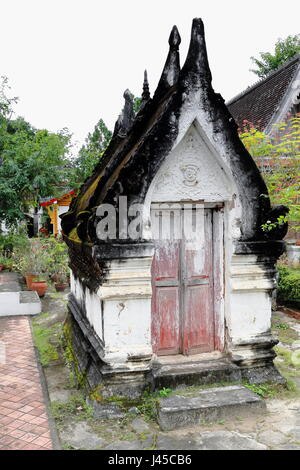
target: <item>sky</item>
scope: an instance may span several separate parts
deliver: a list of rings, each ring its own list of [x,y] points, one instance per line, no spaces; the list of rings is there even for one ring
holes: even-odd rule
[[[181,62],[183,66],[189,44],[192,19],[199,16],[204,20],[209,61],[212,73],[214,90],[223,96],[226,101],[257,81],[257,76],[248,70],[253,67],[250,56],[258,57],[260,52],[273,51],[277,39],[298,34],[300,6],[298,0],[253,0],[249,1],[233,0],[125,0],[0,0],[1,25],[0,30],[0,76],[8,76],[11,96],[19,96],[19,102],[14,108],[17,115],[21,115],[36,128],[46,128],[54,132],[66,127],[73,133],[73,140],[79,147],[101,117],[111,130],[123,106],[123,91],[128,88],[136,97],[141,95],[144,69],[147,69],[151,93],[155,91],[168,51],[168,39],[172,26],[176,23],[182,39],[180,48]]]

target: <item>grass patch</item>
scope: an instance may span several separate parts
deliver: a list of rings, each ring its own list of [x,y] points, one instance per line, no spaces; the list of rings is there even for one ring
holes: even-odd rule
[[[159,396],[157,392],[153,393],[146,391],[142,395],[140,404],[137,407],[142,415],[147,419],[149,420],[156,421],[157,415],[157,410],[158,400]]]
[[[100,402],[104,405],[111,403],[117,404],[124,413],[128,412],[129,408],[136,407],[141,415],[147,420],[156,421],[157,411],[158,399],[162,397],[166,397],[172,394],[172,390],[168,388],[164,388],[158,391],[153,392],[149,390],[145,391],[140,398],[134,399],[130,399],[126,397],[113,396],[108,398],[103,398],[99,392],[94,390],[90,393],[89,398],[98,402]],[[129,416],[128,413],[125,417],[120,420],[122,426],[126,425],[129,421],[135,417],[134,415]]]
[[[54,292],[49,295],[49,296],[54,299],[62,299],[62,300],[64,299],[64,295],[62,293],[58,293]]]
[[[273,397],[282,391],[282,389],[281,391],[282,386],[278,384],[266,384],[268,383],[262,384],[252,384],[244,383],[244,386],[250,390],[263,398],[271,398]]]
[[[37,349],[39,354],[40,360],[42,366],[48,366],[51,361],[59,360],[59,353],[57,347],[50,342],[50,338],[52,338],[55,333],[55,328],[45,328],[41,327],[35,322],[33,325],[33,333],[34,343]]]
[[[299,339],[298,333],[292,328],[288,327],[289,328],[280,329],[278,332],[278,339],[283,343],[291,344],[295,341]]]
[[[50,316],[50,312],[47,312],[39,314],[38,319],[42,319],[47,318]]]
[[[72,420],[78,421],[91,419],[93,415],[93,411],[92,407],[88,406],[83,395],[79,395],[77,396],[71,397],[69,401],[65,403],[61,402],[55,401],[51,403],[51,409],[52,415],[55,420],[59,425],[63,424],[66,419],[72,417]]]
[[[278,356],[284,359],[284,364],[288,366],[293,366],[292,359],[291,360],[292,352],[279,346],[275,346],[274,349],[274,350]]]
[[[165,397],[169,396],[172,392],[173,391],[169,388],[164,388],[160,390],[157,393],[159,397]]]
[[[288,324],[284,323],[278,323],[280,324],[275,324],[275,328],[278,329],[288,329],[290,328]]]

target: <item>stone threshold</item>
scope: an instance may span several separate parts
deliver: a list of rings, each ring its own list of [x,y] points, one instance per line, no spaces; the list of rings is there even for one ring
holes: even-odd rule
[[[168,397],[160,398],[158,406],[158,421],[161,429],[165,431],[208,422],[217,422],[225,418],[235,416],[248,416],[246,415],[265,412],[266,408],[265,402],[257,395],[245,387],[240,385],[232,385],[230,386],[204,389],[190,395],[182,395],[178,394]]]

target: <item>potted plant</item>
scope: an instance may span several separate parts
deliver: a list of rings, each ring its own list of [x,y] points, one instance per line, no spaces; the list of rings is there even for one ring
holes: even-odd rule
[[[67,248],[64,242],[54,237],[50,237],[47,241],[48,251],[48,271],[51,279],[54,283],[55,289],[58,291],[63,291],[68,285],[68,275],[69,271],[68,264]]]
[[[11,257],[7,256],[3,255],[5,256],[0,256],[0,271],[4,270],[5,269],[11,270],[13,263],[13,261]]]
[[[39,268],[37,265],[36,255],[36,251],[34,252],[30,249],[26,252],[17,254],[14,259],[14,265],[15,269],[19,271],[24,277],[26,281],[27,288],[31,291],[31,285],[33,278],[37,277],[39,273]]]
[[[57,292],[61,292],[65,290],[68,286],[68,281],[67,274],[64,272],[60,272],[62,273],[58,273],[56,278],[57,280],[54,284],[55,288]]]
[[[5,270],[6,264],[6,258],[4,256],[0,256],[0,270],[1,272],[4,268]]]
[[[36,290],[32,288],[32,280],[41,276],[45,277],[47,270],[48,259],[47,250],[45,250],[41,241],[39,238],[30,239],[28,249],[21,250],[17,250],[15,254],[14,259],[15,268],[25,277],[28,290]]]
[[[31,290],[36,290],[39,296],[40,297],[44,297],[45,294],[48,288],[48,284],[46,280],[46,279],[41,276],[39,276],[33,278],[31,284]]]

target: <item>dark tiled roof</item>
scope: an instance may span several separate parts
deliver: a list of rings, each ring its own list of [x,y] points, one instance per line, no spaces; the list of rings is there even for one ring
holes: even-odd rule
[[[272,117],[280,105],[283,98],[291,82],[295,76],[300,63],[300,55],[298,55],[290,61],[271,73],[264,79],[258,82],[226,103],[229,110],[240,128],[245,120],[250,121],[257,128],[262,130],[266,128]]]

